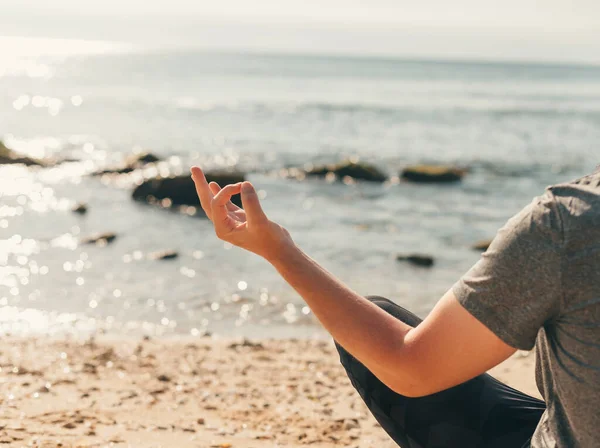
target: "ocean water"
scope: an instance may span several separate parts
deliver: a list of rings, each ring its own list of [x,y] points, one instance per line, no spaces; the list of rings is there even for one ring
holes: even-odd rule
[[[135,203],[129,195],[139,174],[110,180],[87,175],[96,169],[117,164],[135,149],[145,149],[165,158],[158,169],[162,174],[186,173],[192,163],[209,168],[238,167],[262,191],[264,207],[270,218],[284,225],[303,249],[359,293],[384,295],[424,316],[448,288],[481,256],[470,248],[476,241],[492,237],[505,221],[549,185],[586,175],[600,162],[600,67],[584,66],[435,61],[270,54],[213,53],[190,50],[144,50],[125,44],[63,40],[0,38],[0,138],[16,150],[38,157],[67,157],[75,161],[46,169],[0,166],[0,332],[37,333],[202,334],[293,337],[324,335],[300,297],[262,259],[217,240],[208,221]],[[278,174],[283,167],[335,162],[351,157],[376,164],[394,180],[383,184],[333,184],[320,180],[294,181]],[[396,181],[400,169],[413,163],[449,163],[471,168],[463,182],[455,185],[414,185]],[[430,270],[395,261],[396,253],[431,253],[437,262]],[[101,230],[119,234],[115,242],[105,247],[80,245],[79,238]],[[162,249],[178,250],[177,260],[149,261],[147,254]],[[70,212],[73,203],[86,201],[90,210],[84,217]]]

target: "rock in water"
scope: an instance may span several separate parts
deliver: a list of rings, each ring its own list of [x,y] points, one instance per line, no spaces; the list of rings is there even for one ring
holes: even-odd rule
[[[82,214],[82,215],[86,213],[88,209],[86,204],[82,203],[78,203],[72,208],[72,212],[80,214]]]
[[[135,167],[157,162],[161,160],[159,157],[151,153],[145,152],[133,154],[127,157],[126,161],[126,165]]]
[[[123,167],[112,168],[96,171],[90,174],[93,176],[101,176],[107,174],[126,174],[132,172],[135,168],[128,166],[121,166]]]
[[[409,255],[398,255],[396,258],[397,261],[406,261],[418,266],[429,267],[433,266],[434,262],[433,257],[425,255],[415,254]]]
[[[383,182],[387,179],[386,175],[375,166],[362,162],[345,161],[336,165],[320,166],[306,171],[306,175],[324,177],[328,175],[328,173],[333,173],[339,181],[347,177],[357,180],[376,182]]]
[[[194,206],[203,214],[193,181],[189,175],[174,177],[148,179],[133,190],[132,195],[133,199],[153,204],[166,200],[168,205],[179,206],[181,205]],[[226,185],[245,181],[245,174],[237,172],[214,172],[205,174],[208,182],[216,182],[222,187]],[[241,207],[241,199],[239,195],[232,196],[232,202]]]
[[[381,172],[377,167],[363,163],[353,163],[352,162],[339,165],[335,168],[334,172],[338,178],[342,179],[347,176],[357,180],[362,180],[374,182],[384,182],[386,179],[386,175]]]
[[[96,244],[102,246],[104,246],[112,242],[116,239],[116,234],[109,232],[102,233],[98,233],[81,239],[80,244]]]
[[[47,164],[42,161],[19,155],[12,150],[5,146],[1,140],[0,142],[0,165],[5,164],[23,164],[27,166],[46,166]]]
[[[178,257],[178,252],[177,252],[173,250],[165,250],[163,251],[159,251],[148,254],[148,258],[152,260],[165,260],[174,259]]]
[[[466,169],[437,165],[416,165],[404,169],[401,174],[401,178],[408,181],[419,183],[449,183],[461,181],[466,173]]]
[[[490,240],[482,240],[476,243],[472,246],[472,249],[475,250],[485,252],[489,247],[491,245],[492,239],[488,239]]]
[[[117,174],[125,174],[141,168],[148,164],[157,162],[162,159],[151,153],[143,152],[139,153],[133,154],[127,157],[123,165],[113,168],[111,168],[94,172],[92,175]]]

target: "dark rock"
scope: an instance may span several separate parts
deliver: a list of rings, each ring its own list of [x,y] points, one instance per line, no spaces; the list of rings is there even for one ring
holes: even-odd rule
[[[261,350],[265,348],[263,344],[260,342],[254,342],[246,338],[245,338],[240,342],[235,342],[228,345],[228,348],[233,349],[235,349],[239,347],[248,347],[252,349]]]
[[[46,162],[19,155],[12,150],[5,146],[1,140],[0,142],[0,165],[5,164],[23,164],[27,166],[45,166],[49,165]]]
[[[74,163],[81,162],[81,159],[80,159],[73,157],[65,157],[56,160],[56,164],[69,163]]]
[[[72,208],[72,212],[80,214],[86,214],[88,209],[86,204],[82,203],[78,203]]]
[[[154,163],[160,161],[161,159],[153,154],[144,152],[143,153],[133,154],[127,157],[123,165],[113,168],[111,168],[97,171],[91,174],[93,175],[116,174],[126,174],[131,172],[137,169],[143,168],[146,164]]]
[[[115,354],[116,356],[114,349],[110,347],[101,353],[94,356],[94,360],[104,363],[115,360]]]
[[[418,165],[405,168],[401,174],[401,178],[408,181],[419,183],[447,183],[458,182],[463,178],[467,171],[466,169],[445,166],[431,165]]]
[[[197,207],[198,212],[203,215],[193,181],[189,175],[173,177],[148,179],[133,190],[132,195],[133,199],[153,204],[158,203],[166,204],[172,206],[177,206],[184,205]],[[226,185],[245,181],[245,174],[237,172],[214,172],[205,174],[208,182],[216,182],[222,187]],[[232,203],[242,207],[240,195],[236,195],[232,197]]]
[[[426,267],[430,267],[434,265],[434,260],[431,256],[415,254],[409,255],[398,255],[396,258],[397,261],[406,261],[413,264],[417,266]]]
[[[105,232],[103,233],[99,233],[89,236],[85,238],[81,239],[80,244],[95,244],[104,246],[112,242],[116,239],[116,234],[109,232]]]
[[[386,175],[374,166],[363,162],[358,162],[346,161],[335,165],[322,166],[309,169],[304,173],[308,176],[315,176],[322,177],[326,176],[330,173],[334,174],[337,180],[342,180],[347,177],[357,180],[376,182],[383,182],[387,179]]]
[[[157,377],[157,379],[158,381],[163,382],[171,382],[171,378],[168,376],[164,374],[162,374]]]
[[[159,251],[148,254],[148,258],[152,260],[165,260],[174,259],[178,257],[178,252],[177,252],[173,250],[166,250],[164,251]]]
[[[335,168],[334,172],[338,178],[342,179],[347,176],[357,180],[362,180],[376,182],[383,182],[386,180],[386,176],[380,170],[373,166],[363,163],[348,163],[339,165]]]
[[[151,153],[145,152],[134,154],[127,157],[126,161],[126,165],[131,166],[142,166],[150,163],[154,163],[162,160],[157,156]]]
[[[306,175],[323,177],[326,176],[331,171],[334,175],[335,168],[334,164],[330,166],[321,166],[315,167],[306,171]]]
[[[489,240],[482,240],[476,243],[472,246],[472,249],[475,250],[485,252],[489,247],[491,245],[492,239],[487,239]]]
[[[107,174],[126,174],[131,172],[135,170],[133,167],[125,166],[121,166],[123,167],[101,170],[91,173],[92,176],[99,176]]]

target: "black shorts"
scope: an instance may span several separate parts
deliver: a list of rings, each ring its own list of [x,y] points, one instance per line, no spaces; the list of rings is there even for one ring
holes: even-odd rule
[[[483,374],[462,384],[428,396],[415,398],[405,397],[394,392],[377,379],[369,370],[336,343],[341,362],[354,386],[380,425],[401,448],[521,448],[528,447],[533,433],[546,407],[544,402],[514,389],[506,385],[487,374]],[[413,327],[421,322],[420,318],[396,304],[382,297],[368,297],[371,301],[398,319]]]

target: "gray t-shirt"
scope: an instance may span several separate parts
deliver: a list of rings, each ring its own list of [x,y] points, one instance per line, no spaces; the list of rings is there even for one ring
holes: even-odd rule
[[[499,232],[480,261],[452,288],[460,303],[473,315],[510,346],[524,350],[536,349],[536,382],[548,406],[532,439],[532,447],[600,447],[600,168],[595,173],[572,182],[553,186],[510,220]]]

